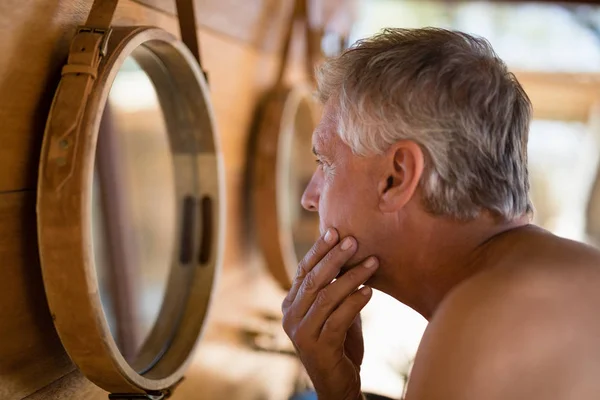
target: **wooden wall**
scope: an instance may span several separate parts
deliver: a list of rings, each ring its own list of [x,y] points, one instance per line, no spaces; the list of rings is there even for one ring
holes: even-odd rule
[[[46,118],[75,27],[86,19],[92,0],[1,0],[0,5],[0,269],[3,273],[0,282],[0,399],[75,399],[106,398],[106,394],[92,385],[80,375],[66,354],[55,332],[45,298],[37,251],[35,211],[35,191],[40,148]],[[210,85],[225,159],[227,196],[227,224],[225,270],[216,303],[230,304],[232,291],[241,293],[256,280],[270,282],[249,243],[247,232],[243,228],[247,219],[245,187],[248,134],[256,101],[273,81],[286,20],[292,5],[292,0],[197,0],[197,11],[200,22],[201,51],[210,77]],[[115,25],[157,25],[178,36],[178,27],[174,12],[174,0],[122,0],[117,10]],[[327,2],[326,10],[318,18],[327,19],[344,0]],[[274,295],[276,310],[279,292],[270,283],[266,284]],[[292,74],[292,80],[300,76],[298,72]],[[192,398],[179,394],[176,398]]]

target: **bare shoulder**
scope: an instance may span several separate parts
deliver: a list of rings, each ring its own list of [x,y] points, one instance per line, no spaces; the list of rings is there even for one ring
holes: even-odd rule
[[[532,399],[571,399],[600,398],[600,272],[600,252],[588,246],[562,239],[537,229],[530,229],[506,238],[498,247],[497,263],[486,268],[465,282],[448,295],[432,319],[421,343],[409,385],[407,400]]]

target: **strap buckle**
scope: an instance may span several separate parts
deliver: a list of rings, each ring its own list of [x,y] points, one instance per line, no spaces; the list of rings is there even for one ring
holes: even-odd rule
[[[94,33],[102,35],[102,40],[100,44],[100,54],[103,58],[107,54],[108,42],[110,36],[112,32],[112,28],[97,28],[86,26],[81,26],[77,28],[76,34],[83,33]]]

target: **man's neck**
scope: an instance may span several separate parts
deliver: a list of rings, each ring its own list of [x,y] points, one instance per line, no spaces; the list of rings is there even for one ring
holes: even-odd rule
[[[495,264],[494,256],[491,252],[499,238],[508,232],[529,224],[529,217],[524,217],[508,222],[499,222],[488,215],[469,222],[460,222],[436,218],[426,222],[422,218],[410,237],[415,241],[412,252],[402,249],[404,254],[399,254],[395,257],[396,263],[405,264],[399,268],[395,265],[388,266],[384,279],[374,282],[373,286],[411,307],[429,320],[441,302],[452,289],[481,270]]]

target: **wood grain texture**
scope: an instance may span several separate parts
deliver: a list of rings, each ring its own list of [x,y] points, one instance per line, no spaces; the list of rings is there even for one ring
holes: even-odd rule
[[[51,384],[26,397],[26,400],[106,400],[108,397],[108,393],[93,384],[82,375],[80,371],[76,370],[57,380]]]
[[[60,69],[66,58],[70,41],[77,25],[85,22],[92,0],[39,0],[23,8],[20,0],[5,0],[0,3],[0,63],[0,154],[0,192],[35,188],[37,176],[37,166],[44,127],[52,99],[60,77]],[[200,31],[201,51],[207,68],[212,89],[219,92],[213,96],[218,108],[225,103],[228,109],[232,106],[231,99],[236,98],[236,110],[226,110],[235,117],[233,121],[218,116],[218,121],[232,122],[240,132],[248,127],[243,122],[251,117],[252,103],[258,95],[257,90],[267,85],[272,77],[277,55],[273,52],[261,52],[248,46],[234,35],[219,33],[238,28],[238,24],[221,12],[212,18],[214,24],[224,24],[220,31]],[[114,25],[156,25],[179,37],[179,28],[175,17],[129,0],[119,1]],[[269,23],[255,18],[252,25],[254,30],[261,30]],[[264,17],[273,23],[283,23],[281,18],[269,11]],[[242,1],[245,17],[262,13],[252,9],[248,10]],[[174,7],[174,1],[160,1]],[[220,4],[219,0],[212,0],[206,3]],[[239,7],[230,10],[237,15]],[[269,37],[278,35],[269,32]],[[202,16],[211,15],[205,11]],[[253,2],[253,7],[261,5]]]
[[[281,49],[285,28],[295,0],[223,0],[219,1],[209,0],[195,0],[197,22],[202,29],[223,35],[244,43],[261,50],[271,52]],[[309,17],[313,26],[325,26],[326,29],[344,34],[352,28],[349,22],[357,9],[357,2],[353,0],[308,0],[310,13]],[[135,0],[135,1],[174,16],[176,12],[175,1],[155,0]]]
[[[75,369],[65,353],[54,329],[45,296],[38,258],[35,215],[35,191],[0,194],[0,268],[3,274],[0,284],[0,348],[0,398],[4,400],[20,399]]]
[[[0,52],[0,132],[0,255],[0,265],[4,273],[0,287],[0,399],[15,400],[37,392],[38,398],[51,399],[89,399],[86,393],[100,393],[88,381],[74,374],[49,387],[51,395],[38,390],[74,369],[55,333],[46,302],[37,255],[35,216],[35,189],[41,141],[48,112],[75,27],[85,21],[92,0],[39,0],[23,6],[20,0],[5,0],[0,3]],[[262,51],[230,36],[202,30],[200,36],[202,53],[209,75],[211,93],[221,139],[221,150],[224,154],[227,191],[227,235],[224,277],[240,271],[270,283],[270,279],[261,263],[255,263],[256,255],[248,244],[249,238],[243,230],[248,197],[245,188],[246,153],[250,127],[256,101],[272,83],[277,66],[276,53]],[[178,36],[178,25],[174,17],[128,0],[121,0],[114,20],[117,25],[141,24],[158,26]],[[245,364],[244,373],[227,377],[227,385],[243,390],[246,381],[260,365],[270,365],[269,357],[262,356],[257,368],[250,357]],[[188,394],[193,397],[175,397],[183,399],[193,398],[202,384],[189,375],[186,384],[194,387]],[[278,309],[281,300],[279,295],[264,297]],[[217,302],[232,303],[227,292],[221,292]],[[222,360],[235,361],[236,350]],[[269,376],[256,379],[268,386]],[[251,279],[244,279],[238,285],[251,285]],[[293,67],[289,79],[294,80],[296,75]],[[215,384],[213,393],[220,393],[219,385]],[[239,291],[235,286],[229,286],[229,292]],[[303,53],[300,46],[295,53]],[[71,379],[81,383],[67,383]],[[99,398],[107,398],[102,391]]]
[[[244,1],[230,0],[215,1],[211,0],[195,0],[195,6],[197,21],[201,29],[205,29],[241,42],[247,43],[260,49],[273,51],[279,48],[285,20],[287,15],[291,12],[294,0],[248,0]],[[172,16],[176,15],[175,1],[153,0],[137,0],[135,1]]]
[[[278,400],[287,399],[293,389],[299,370],[298,360],[290,356],[255,351],[250,347],[245,331],[259,330],[268,325],[263,319],[264,315],[278,315],[279,307],[284,294],[270,277],[260,273],[262,266],[256,262],[251,262],[244,268],[231,268],[219,282],[213,308],[210,314],[207,329],[183,381],[177,388],[170,400],[189,400],[193,399],[212,400]],[[28,400],[107,400],[107,393],[91,383],[78,371],[74,371],[26,398]],[[277,320],[272,320],[269,324],[281,326]]]
[[[87,8],[83,2],[72,1],[68,2],[57,0],[39,1],[27,7],[22,7],[22,3],[17,0],[7,0],[0,3],[0,63],[0,144],[0,192],[35,188],[37,164],[46,118],[60,74],[60,69],[68,51],[68,46],[76,26],[85,20]]]

